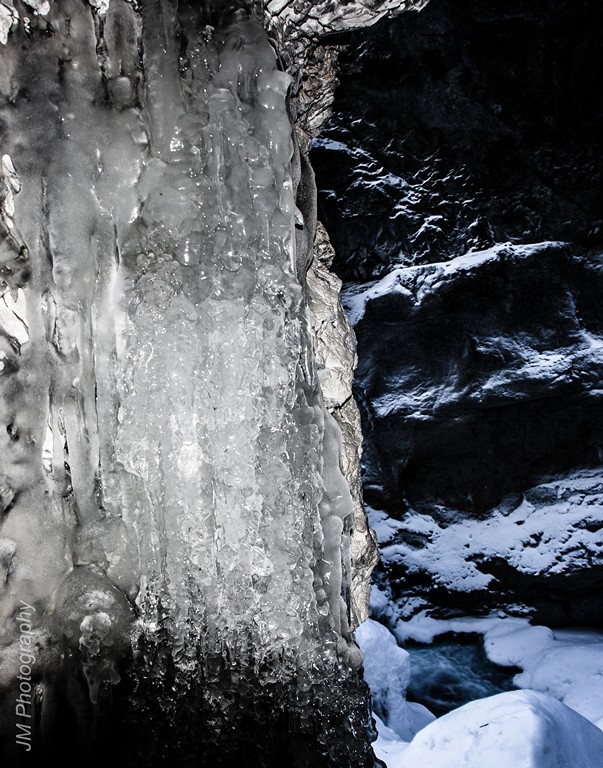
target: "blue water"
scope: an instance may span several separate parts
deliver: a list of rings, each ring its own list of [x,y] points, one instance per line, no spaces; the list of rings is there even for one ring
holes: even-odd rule
[[[473,700],[516,689],[512,679],[520,670],[516,668],[496,666],[488,660],[483,650],[481,635],[448,633],[436,639],[429,645],[409,641],[403,646],[411,655],[411,681],[407,694],[409,700],[419,702],[424,705],[438,717]]]

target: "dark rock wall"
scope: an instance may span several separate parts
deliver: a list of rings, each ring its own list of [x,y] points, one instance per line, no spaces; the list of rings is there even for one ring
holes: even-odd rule
[[[459,0],[434,0],[419,14],[407,14],[351,36],[351,45],[341,57],[341,81],[333,117],[313,152],[321,197],[321,213],[337,251],[336,269],[345,280],[368,279],[394,264],[434,262],[500,241],[527,242],[556,238],[595,245],[603,240],[603,195],[600,150],[603,127],[603,95],[599,85],[603,71],[600,41],[603,28],[603,8],[591,0],[546,2]]]
[[[381,521],[384,514],[405,525],[417,514],[430,515],[444,527],[463,520],[490,520],[515,508],[546,479],[600,467],[603,442],[603,405],[601,379],[603,194],[602,185],[603,95],[601,91],[603,11],[597,2],[434,0],[419,14],[408,14],[347,37],[332,119],[315,144],[312,157],[319,189],[319,213],[337,250],[334,267],[345,282],[345,300],[359,340],[356,393],[363,408],[365,498]],[[598,557],[579,562],[560,554],[563,572],[549,580],[546,572],[508,563],[502,541],[500,556],[479,555],[481,570],[495,576],[486,591],[446,584],[435,566],[416,566],[423,547],[427,556],[432,534],[398,533],[420,553],[412,558],[384,545],[379,583],[387,583],[400,602],[420,596],[416,605],[468,611],[518,607],[552,623],[596,622]],[[590,527],[603,525],[601,496],[594,493],[589,508],[597,520]]]

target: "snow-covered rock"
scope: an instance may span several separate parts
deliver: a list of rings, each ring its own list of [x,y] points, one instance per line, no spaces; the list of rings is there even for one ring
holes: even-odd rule
[[[552,630],[543,626],[531,626],[520,620],[507,619],[496,624],[486,631],[484,637],[484,648],[490,660],[496,664],[518,667],[524,671],[514,677],[514,682],[519,688],[533,689],[554,697],[579,713],[599,727],[603,729],[603,633],[585,629],[570,629]]]
[[[603,478],[597,469],[579,471],[551,480],[525,492],[517,506],[492,508],[484,519],[467,518],[449,522],[427,512],[407,512],[399,522],[382,511],[369,510],[370,522],[377,535],[383,563],[390,569],[404,569],[411,577],[421,573],[436,588],[443,588],[458,595],[496,591],[500,601],[530,604],[543,611],[555,612],[561,618],[565,614],[568,620],[597,606],[598,594],[573,594],[582,581],[590,578],[593,585],[598,584],[603,563]],[[559,593],[549,593],[548,584],[558,585]],[[524,585],[530,589],[524,595],[520,588]],[[572,586],[572,575],[577,584]]]
[[[371,517],[391,579],[403,580],[407,597],[428,595],[439,605],[451,605],[462,592],[466,611],[524,604],[545,624],[591,623],[590,614],[600,613],[602,591],[597,587],[603,576],[603,472],[599,467],[599,447],[603,441],[603,334],[597,302],[603,287],[603,261],[600,253],[581,253],[559,242],[525,246],[503,245],[438,264],[398,268],[376,282],[347,285],[342,299],[358,335],[357,389],[363,408],[366,439],[364,458],[365,499],[374,508]]]
[[[518,691],[505,693],[472,702],[438,719],[418,733],[405,751],[396,756],[396,761],[388,768],[485,768],[591,768],[600,768],[603,763],[603,733],[584,718],[563,704],[546,695],[532,691]]]

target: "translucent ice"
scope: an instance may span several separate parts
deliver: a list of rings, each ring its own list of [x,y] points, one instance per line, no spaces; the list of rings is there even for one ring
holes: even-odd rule
[[[242,8],[210,18],[194,3],[150,0],[139,7],[121,0],[90,3],[62,0],[12,31],[0,62],[0,87],[7,102],[17,83],[28,82],[28,99],[0,112],[10,125],[1,168],[0,354],[0,569],[7,577],[0,599],[5,676],[17,659],[19,601],[35,606],[33,622],[42,647],[63,649],[62,662],[48,650],[38,659],[41,684],[49,692],[60,673],[86,682],[88,698],[100,708],[128,676],[126,722],[155,733],[138,746],[150,761],[164,749],[203,749],[209,761],[213,742],[244,740],[245,716],[269,729],[287,711],[294,726],[340,756],[346,751],[317,726],[326,710],[348,723],[341,731],[364,760],[368,714],[364,689],[353,681],[359,662],[348,628],[352,499],[340,467],[341,433],[322,402],[305,299],[296,271],[294,187],[290,170],[293,145],[286,100],[290,77],[279,70],[261,23]],[[198,718],[185,736],[156,743],[162,728],[176,728],[194,699]],[[344,708],[338,703],[338,687],[349,690]]]

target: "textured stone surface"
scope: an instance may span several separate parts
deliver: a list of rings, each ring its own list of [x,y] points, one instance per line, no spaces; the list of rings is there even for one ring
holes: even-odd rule
[[[353,34],[343,55],[334,111],[312,153],[319,191],[319,211],[335,246],[334,268],[345,283],[344,302],[357,326],[359,363],[356,388],[365,428],[364,483],[385,557],[377,578],[398,601],[400,617],[430,604],[442,613],[506,608],[557,624],[599,621],[601,504],[598,490],[603,442],[601,264],[603,98],[592,83],[602,70],[599,45],[603,15],[597,2],[556,0],[543,9],[523,0],[484,4],[477,0],[433,0],[426,9]],[[505,518],[540,496],[529,519],[534,537],[501,533],[500,553],[489,548],[488,537]],[[466,569],[488,581],[488,589],[472,589],[446,572],[442,553],[455,545],[467,551]],[[568,484],[561,497],[580,519],[568,526],[566,546],[551,533],[561,511],[551,502],[548,481]],[[551,530],[537,530],[541,515],[551,518]],[[467,540],[454,539],[465,520]],[[595,472],[587,489],[582,487],[584,473]],[[528,560],[510,555],[518,546]]]
[[[540,621],[556,625],[597,622],[603,608],[600,597],[603,508],[597,486],[601,481],[600,452],[603,441],[603,401],[600,384],[603,374],[603,326],[599,298],[603,290],[602,255],[554,243],[530,246],[500,246],[445,263],[403,268],[368,286],[348,286],[343,299],[356,323],[359,348],[358,392],[364,405],[365,449],[365,498],[375,510],[370,520],[378,529],[383,561],[379,582],[388,583],[401,606],[416,597],[442,608],[481,612],[496,607],[525,613],[536,610]],[[548,504],[549,525],[538,517],[534,530],[528,523],[537,513],[530,509],[517,521],[518,540],[497,521],[531,500]],[[573,522],[554,502],[561,492],[539,487],[544,478],[568,475],[569,506],[578,516]],[[578,469],[589,466],[595,477],[583,488]],[[533,560],[513,560],[509,550],[524,548]],[[480,583],[465,579],[467,569],[488,575]],[[462,554],[447,566],[446,551]],[[556,534],[560,514],[565,534]],[[585,531],[572,538],[571,527]],[[586,492],[590,500],[577,506]],[[405,541],[404,552],[393,545]],[[382,516],[392,516],[390,528]],[[500,541],[490,539],[499,530]]]
[[[556,0],[544,6],[519,0],[485,4],[479,0],[435,0],[419,14],[407,14],[353,35],[351,45],[341,56],[341,80],[334,116],[323,132],[313,156],[320,190],[321,214],[336,249],[335,269],[345,280],[370,279],[396,265],[440,261],[502,241],[531,242],[553,239],[570,240],[593,246],[603,243],[603,173],[600,161],[603,130],[603,96],[595,84],[603,75],[599,41],[603,32],[603,10],[591,0]]]
[[[323,123],[330,113],[335,90],[338,84],[338,54],[345,46],[341,36],[345,32],[374,24],[383,18],[390,18],[409,10],[420,11],[429,0],[353,0],[349,2],[338,2],[334,0],[325,0],[316,3],[305,0],[268,0],[264,5],[266,27],[274,41],[285,68],[295,77],[292,93],[292,110],[298,130],[301,134],[303,148],[308,149],[310,140],[318,134]]]
[[[312,316],[317,366],[325,403],[338,422],[342,435],[342,469],[350,485],[354,502],[354,518],[350,534],[351,562],[352,568],[350,605],[352,624],[356,626],[368,617],[371,573],[377,560],[376,544],[368,525],[362,502],[362,491],[359,462],[362,440],[362,435],[359,410],[352,395],[353,372],[356,364],[356,340],[339,300],[341,282],[329,269],[334,254],[324,227],[319,223],[315,243],[315,258],[307,277],[308,301]]]
[[[564,472],[576,466],[597,464],[603,437],[603,402],[599,388],[603,367],[603,345],[599,298],[603,289],[603,266],[600,254],[580,254],[570,247],[557,244],[533,246],[501,246],[441,264],[400,269],[370,287],[349,286],[343,298],[353,317],[359,345],[358,388],[366,407],[367,447],[366,481],[372,499],[400,512],[406,503],[417,506],[439,503],[478,514],[510,493],[518,493],[548,473]]]
[[[289,0],[269,0],[265,4],[265,11],[270,19],[269,28],[281,30],[288,37],[318,37],[368,26],[385,17],[391,17],[409,9],[420,9],[426,5],[429,0],[353,0],[349,2],[338,2],[334,0],[324,0],[316,2]]]

